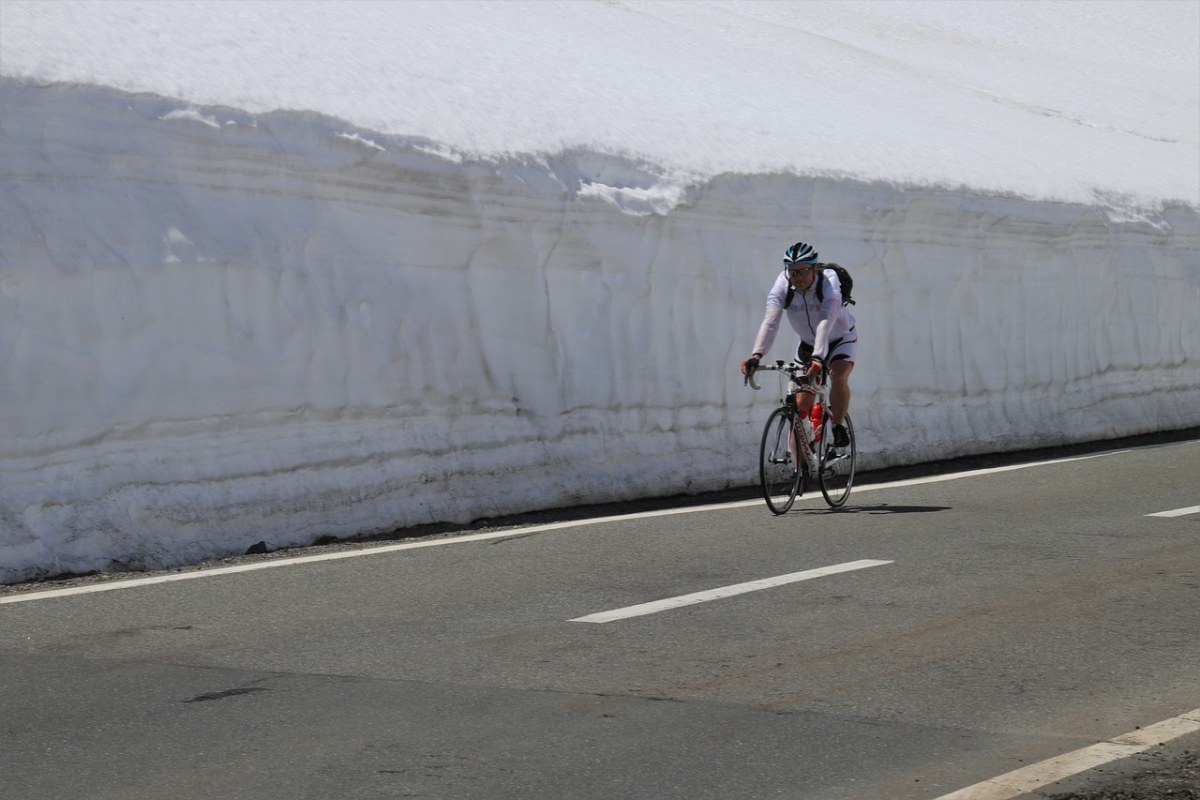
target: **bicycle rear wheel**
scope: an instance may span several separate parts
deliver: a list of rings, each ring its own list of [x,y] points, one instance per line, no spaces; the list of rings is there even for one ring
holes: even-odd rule
[[[856,440],[853,426],[849,414],[845,416],[844,422],[849,438],[849,446],[842,448],[834,448],[833,422],[827,414],[822,422],[822,433],[818,450],[818,481],[825,500],[832,507],[836,508],[844,505],[849,496],[854,482],[856,463]]]
[[[760,478],[764,498],[769,509],[776,515],[784,514],[789,510],[800,491],[807,465],[802,464],[803,470],[798,472],[792,450],[789,446],[793,428],[792,418],[788,410],[781,407],[774,410],[770,416],[764,429],[760,449]]]

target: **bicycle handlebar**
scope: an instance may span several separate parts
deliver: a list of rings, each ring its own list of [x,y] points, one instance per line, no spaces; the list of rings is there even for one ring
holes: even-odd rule
[[[746,375],[746,383],[755,390],[759,390],[763,387],[756,383],[753,376],[755,371],[772,371],[787,372],[794,380],[800,375],[798,382],[804,382],[810,380],[806,374],[808,365],[801,365],[794,362],[787,364],[781,360],[777,360],[774,365],[767,366],[761,365]],[[826,371],[824,359],[814,358],[809,360],[821,362],[822,367],[821,380],[823,385],[825,379]]]

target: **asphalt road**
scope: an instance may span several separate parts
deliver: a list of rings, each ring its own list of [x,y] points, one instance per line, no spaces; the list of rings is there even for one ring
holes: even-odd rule
[[[335,560],[249,559],[246,571],[169,573],[172,582],[132,585],[109,581],[102,592],[48,597],[29,590],[0,592],[0,798],[78,798],[314,800],[403,797],[542,800],[633,798],[851,800],[930,799],[1200,708],[1200,514],[1146,516],[1200,504],[1200,442],[1182,442],[939,480],[859,487],[843,512],[829,512],[816,492],[779,519],[755,501],[389,545],[302,553]],[[579,621],[605,612],[749,583],[753,589],[607,621]],[[810,571],[837,565],[858,565],[815,577]],[[752,582],[791,575],[769,588]]]

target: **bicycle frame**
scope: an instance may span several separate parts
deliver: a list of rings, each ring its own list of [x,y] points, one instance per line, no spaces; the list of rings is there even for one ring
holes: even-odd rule
[[[798,469],[790,497],[773,497],[773,490],[781,484],[772,478],[769,488],[765,470],[762,475],[764,496],[770,509],[777,514],[786,513],[802,489],[805,476],[816,476],[826,500],[831,507],[837,508],[843,505],[849,496],[855,474],[856,446],[852,424],[847,413],[842,422],[847,430],[849,445],[843,448],[835,448],[831,441],[824,441],[825,432],[832,432],[832,423],[828,408],[828,370],[823,368],[819,381],[809,380],[805,365],[777,360],[774,365],[760,366],[759,370],[779,372],[780,408],[793,429],[789,444],[792,462]],[[801,391],[813,394],[813,404],[823,408],[822,417],[814,426],[809,413],[801,413],[794,399],[796,392],[791,390],[790,381],[801,385]],[[752,372],[746,376],[746,383],[756,390],[761,389]],[[769,419],[775,419],[780,412],[778,408]]]
[[[780,400],[780,406],[794,406],[788,400],[794,400],[795,392],[791,391],[790,382],[794,381],[804,387],[807,392],[813,395],[813,403],[827,410],[827,371],[823,369],[820,382],[813,382],[807,375],[806,367],[794,361],[789,363],[778,359],[774,365],[757,367],[761,371],[778,371]],[[794,407],[796,421],[801,422],[800,430],[804,433],[795,437],[802,451],[811,471],[815,473],[817,466],[812,448],[820,439],[820,429],[813,430],[809,415],[800,416],[799,407]],[[751,373],[747,378],[747,383],[755,390],[761,389]]]

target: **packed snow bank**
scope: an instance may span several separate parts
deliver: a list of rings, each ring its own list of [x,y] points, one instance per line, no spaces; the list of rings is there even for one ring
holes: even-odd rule
[[[83,82],[266,113],[281,109],[315,109],[375,132],[431,138],[483,157],[578,148],[629,153],[700,175],[791,172],[1005,192],[1035,199],[1091,204],[1108,191],[1153,205],[1161,198],[1200,203],[1200,37],[1200,5],[1192,0],[1026,0],[1022,2],[688,0],[684,2],[633,0],[426,0],[384,3],[373,0],[224,0],[220,6],[201,0],[5,0],[0,7],[0,73],[45,84]]]
[[[38,87],[3,79],[0,271],[0,582],[123,564],[156,569],[240,551],[262,539],[275,546],[572,504],[708,490],[753,483],[759,428],[774,398],[745,389],[736,366],[750,348],[783,244],[802,237],[853,271],[861,342],[853,408],[864,468],[1036,445],[1071,442],[1200,425],[1200,214],[1189,204],[1140,209],[1040,202],[954,189],[784,174],[726,174],[699,181],[654,166],[585,150],[498,160],[471,158],[429,141],[385,135],[311,113],[251,113],[83,86]],[[794,340],[788,334],[771,355],[783,358]]]

